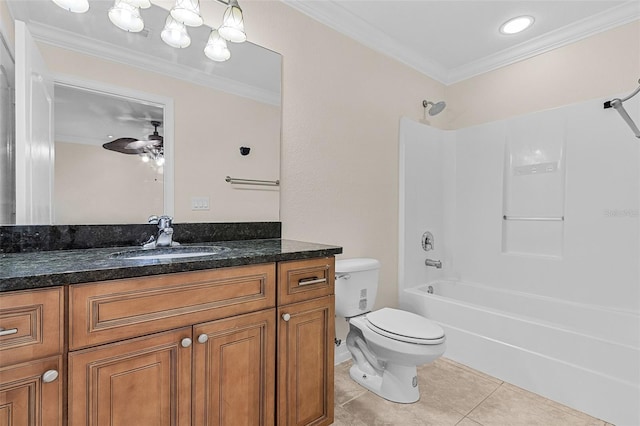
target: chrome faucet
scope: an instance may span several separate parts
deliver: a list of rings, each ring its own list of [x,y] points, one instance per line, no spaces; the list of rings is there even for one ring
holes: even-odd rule
[[[159,216],[151,215],[148,220],[148,223],[158,225],[158,232],[156,237],[152,236],[149,239],[143,246],[144,248],[167,247],[176,246],[180,244],[172,240],[174,231],[172,227],[172,222],[173,218],[165,215]]]
[[[429,267],[434,267],[438,269],[441,269],[442,267],[442,262],[439,260],[426,259],[425,261],[425,265]]]

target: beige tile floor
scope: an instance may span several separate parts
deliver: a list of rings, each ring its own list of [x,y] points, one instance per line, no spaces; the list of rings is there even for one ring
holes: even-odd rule
[[[418,368],[419,383],[421,396],[420,400],[413,404],[398,404],[387,401],[370,392],[353,381],[349,376],[350,361],[336,366],[335,377],[335,426],[375,426],[400,425],[404,426],[421,425],[450,426],[527,426],[531,425],[552,426],[580,426],[584,425],[611,426],[605,422],[492,377],[445,358],[441,358],[432,363]]]

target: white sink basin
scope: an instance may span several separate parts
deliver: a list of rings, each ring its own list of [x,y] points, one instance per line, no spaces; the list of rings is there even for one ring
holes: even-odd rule
[[[228,250],[230,248],[219,246],[178,246],[174,247],[164,247],[149,249],[141,249],[123,252],[115,253],[111,255],[111,258],[133,260],[153,260],[168,259],[189,258],[215,255]]]

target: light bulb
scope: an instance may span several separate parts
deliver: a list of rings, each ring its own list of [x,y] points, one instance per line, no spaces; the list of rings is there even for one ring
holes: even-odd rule
[[[109,9],[108,16],[112,23],[121,29],[130,32],[140,32],[144,27],[144,23],[141,17],[140,12],[138,7],[133,5],[127,0],[115,0],[114,6]]]
[[[531,26],[534,22],[534,18],[530,16],[522,16],[513,18],[504,23],[499,29],[501,33],[507,35],[516,34],[523,31]]]
[[[185,48],[190,45],[191,41],[186,28],[184,24],[175,20],[170,14],[166,20],[165,26],[161,33],[161,39],[170,46],[176,48]]]
[[[89,7],[88,0],[52,0],[55,4],[64,9],[70,12],[77,13],[83,13],[88,11]]]
[[[195,27],[200,26],[205,22],[200,14],[200,9],[199,0],[176,0],[175,6],[170,11],[172,17],[179,22],[181,22],[188,26]]]
[[[231,54],[227,46],[226,40],[221,37],[217,30],[213,29],[211,32],[206,46],[204,50],[205,55],[210,59],[214,61],[221,62],[228,60],[230,58]]]
[[[237,0],[230,0],[227,8],[225,11],[223,18],[223,23],[218,30],[219,34],[225,39],[232,42],[238,43],[246,41],[247,37],[244,29],[243,14],[241,9],[238,4]]]

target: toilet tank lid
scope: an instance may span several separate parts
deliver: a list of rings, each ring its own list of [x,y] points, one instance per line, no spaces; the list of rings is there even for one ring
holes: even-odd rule
[[[336,273],[343,273],[363,271],[379,269],[380,267],[380,263],[377,259],[367,258],[355,258],[351,259],[336,260],[335,264],[335,269]]]

